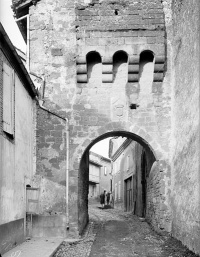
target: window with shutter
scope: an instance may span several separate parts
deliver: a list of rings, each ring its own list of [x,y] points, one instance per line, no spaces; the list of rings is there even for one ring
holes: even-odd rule
[[[5,63],[3,63],[3,130],[7,133],[11,135],[14,135],[14,70],[11,68]]]

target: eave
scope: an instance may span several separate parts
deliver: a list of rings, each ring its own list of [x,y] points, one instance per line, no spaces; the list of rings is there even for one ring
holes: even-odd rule
[[[29,12],[29,7],[36,4],[39,0],[12,0],[12,7],[15,17],[16,18],[18,19],[28,14]],[[19,21],[18,20],[17,24],[25,42],[27,42],[27,23],[26,19],[24,19]]]
[[[24,86],[31,96],[32,97],[38,96],[38,94],[37,90],[36,90],[33,82],[30,77],[28,72],[25,67],[22,61],[15,48],[10,40],[1,23],[0,24],[0,36],[1,40],[0,43],[0,47],[12,66],[15,71],[18,75]]]

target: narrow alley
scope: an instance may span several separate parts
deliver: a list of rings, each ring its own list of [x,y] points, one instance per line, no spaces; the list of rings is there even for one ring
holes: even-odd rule
[[[53,257],[102,257],[119,256],[127,257],[131,256],[138,257],[193,257],[198,256],[191,252],[178,241],[167,234],[160,235],[153,231],[145,220],[138,217],[129,212],[122,212],[124,211],[109,208],[101,209],[100,204],[93,202],[89,207],[90,222],[83,236],[79,241],[70,242],[63,242],[63,243]]]
[[[200,256],[200,66],[200,0],[26,0],[0,0],[0,173],[0,257],[106,257],[113,256],[156,257],[177,257]],[[18,45],[18,39],[24,43]]]

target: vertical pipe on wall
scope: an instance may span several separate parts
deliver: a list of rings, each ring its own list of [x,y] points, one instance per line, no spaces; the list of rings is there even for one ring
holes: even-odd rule
[[[66,121],[66,215],[67,221],[66,228],[69,229],[69,199],[68,195],[69,191],[69,122],[67,118],[65,119]]]
[[[63,117],[52,111],[48,109],[43,106],[44,93],[45,87],[45,78],[39,76],[33,72],[30,72],[30,74],[39,78],[42,79],[43,83],[42,95],[42,99],[41,100],[36,97],[36,99],[38,103],[40,108],[64,120],[65,120],[66,124],[65,123],[66,141],[66,228],[68,231],[69,227],[69,120],[65,117]]]
[[[41,100],[40,100],[37,98],[36,98],[38,102],[40,108],[64,120],[65,120],[66,124],[65,126],[66,134],[66,220],[67,218],[66,224],[66,228],[69,229],[69,196],[68,198],[69,190],[69,123],[68,119],[63,117],[52,111],[44,107],[41,102],[43,101]],[[34,74],[32,73],[31,73],[32,75]]]
[[[28,14],[27,17],[27,51],[26,55],[27,55],[26,67],[28,72],[30,71],[30,18]]]

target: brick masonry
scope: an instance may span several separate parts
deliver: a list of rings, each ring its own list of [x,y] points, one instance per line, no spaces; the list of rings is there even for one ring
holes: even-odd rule
[[[87,174],[80,163],[83,153],[87,152],[93,143],[109,135],[113,135],[117,132],[130,133],[131,137],[152,149],[157,160],[163,160],[168,164],[170,159],[171,99],[170,67],[167,57],[171,52],[167,38],[168,20],[168,6],[163,7],[161,1],[121,1],[117,2],[109,1],[96,2],[92,4],[77,4],[72,0],[55,2],[50,0],[47,5],[45,1],[40,1],[30,8],[30,70],[45,78],[45,106],[67,116],[69,120],[70,132],[69,205],[70,226],[77,229],[78,223],[87,224],[87,193],[79,194],[84,190],[87,179]],[[57,184],[62,192],[65,183],[64,158],[65,151],[63,125],[62,123],[54,124],[52,117],[47,117],[41,113],[38,117],[37,135],[38,139],[37,150],[37,174],[46,178],[55,183],[51,190],[57,191]],[[145,84],[141,82],[140,55],[145,50],[152,51],[154,58],[152,80],[147,93],[145,93]],[[87,53],[95,53],[100,56],[100,62],[92,64],[87,62]],[[61,198],[66,198],[63,192],[62,196],[57,204],[53,201],[53,205],[64,213]],[[140,106],[135,109],[129,108],[131,104]],[[91,74],[86,71],[91,64]],[[49,201],[49,206],[44,207],[44,211],[52,206]],[[168,189],[163,194],[169,194]],[[83,225],[79,229],[80,233]]]

